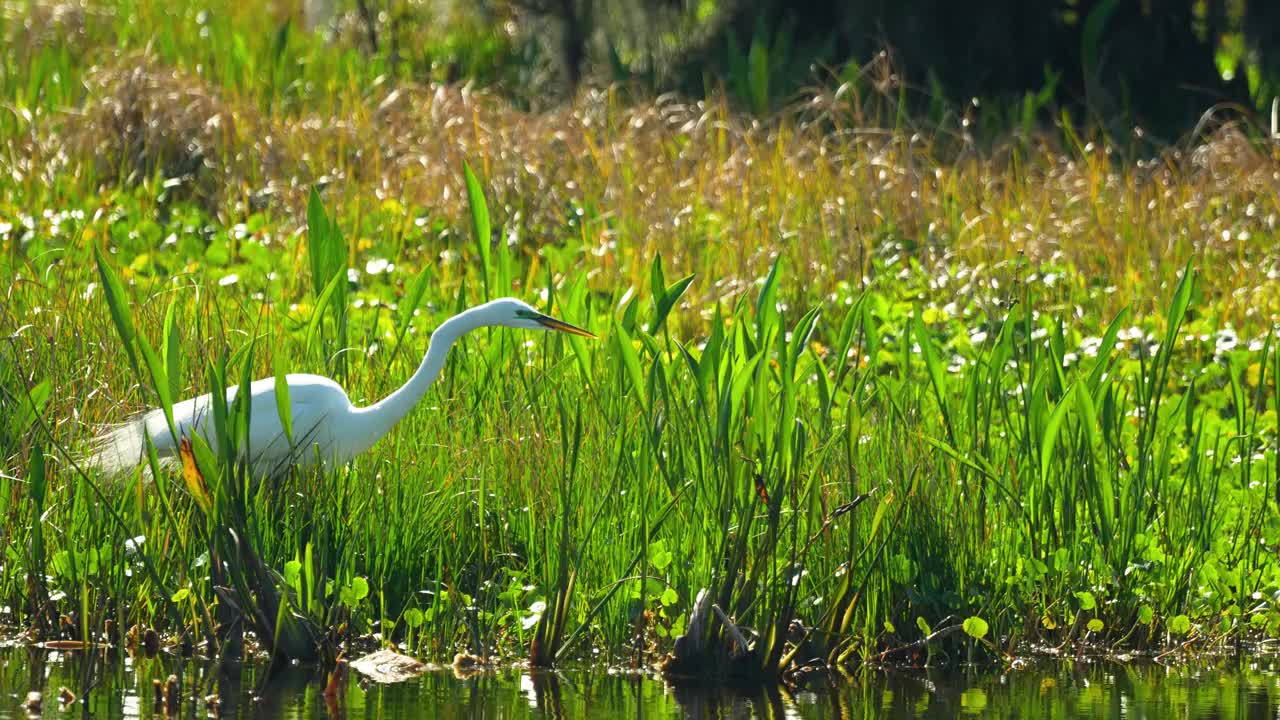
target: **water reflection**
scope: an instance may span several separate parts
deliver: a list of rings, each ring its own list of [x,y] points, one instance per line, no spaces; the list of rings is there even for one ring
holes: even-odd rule
[[[29,690],[40,689],[45,699],[39,715],[50,719],[83,715],[98,718],[163,717],[164,708],[155,706],[156,685],[175,675],[181,686],[180,716],[329,719],[410,717],[499,719],[600,717],[717,719],[760,718],[949,718],[971,716],[998,718],[1164,718],[1274,717],[1280,702],[1280,667],[1275,660],[1223,660],[1178,667],[1144,664],[1038,662],[1030,669],[1005,674],[869,671],[793,690],[782,688],[674,688],[652,679],[573,669],[552,673],[513,669],[458,678],[448,671],[431,672],[414,681],[390,686],[367,685],[352,677],[341,697],[325,699],[323,676],[296,667],[268,673],[255,665],[219,678],[206,664],[165,656],[152,659],[120,659],[99,654],[8,648],[0,650],[0,719],[28,717],[22,705]],[[56,698],[62,686],[83,699],[63,709]]]

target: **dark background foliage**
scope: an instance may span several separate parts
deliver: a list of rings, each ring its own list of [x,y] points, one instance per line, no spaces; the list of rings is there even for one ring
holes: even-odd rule
[[[954,107],[970,102],[1019,103],[1032,96],[1039,112],[1067,109],[1088,115],[1115,131],[1136,126],[1171,139],[1190,130],[1207,108],[1226,102],[1261,111],[1269,106],[1280,76],[1280,4],[1261,0],[852,0],[845,2],[787,2],[783,0],[516,0],[511,4],[490,0],[486,7],[498,14],[513,13],[541,50],[556,57],[559,78],[569,87],[593,75],[604,80],[643,79],[658,89],[698,94],[723,85],[747,108],[765,112],[781,99],[812,84],[844,80],[884,60],[874,79],[881,90],[901,91],[902,100],[925,109],[942,101]]]

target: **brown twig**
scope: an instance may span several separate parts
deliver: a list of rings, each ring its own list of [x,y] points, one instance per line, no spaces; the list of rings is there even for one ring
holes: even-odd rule
[[[867,661],[870,664],[880,663],[892,656],[901,654],[924,648],[930,644],[949,636],[963,629],[963,624],[956,624],[938,630],[921,639],[905,645],[888,649]]]
[[[723,624],[733,640],[739,649],[739,653],[735,654],[735,657],[745,654],[749,651],[748,641],[733,621],[732,622],[718,605],[713,603],[711,607],[714,612]]]

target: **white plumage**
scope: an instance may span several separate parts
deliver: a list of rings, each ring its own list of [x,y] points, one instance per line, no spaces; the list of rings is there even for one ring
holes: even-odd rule
[[[252,382],[248,445],[239,450],[256,477],[276,476],[292,467],[307,468],[318,464],[327,469],[344,464],[373,445],[416,406],[443,368],[449,350],[459,338],[478,327],[493,326],[560,331],[594,338],[592,334],[541,313],[519,299],[505,298],[474,307],[447,320],[432,335],[427,354],[409,381],[380,402],[363,408],[354,406],[341,386],[325,376],[292,373],[286,377],[293,437],[291,446],[278,413],[275,377]],[[110,427],[95,438],[92,451],[85,459],[86,465],[110,476],[136,469],[146,456],[145,436],[149,436],[163,462],[172,463],[178,454],[178,440],[171,434],[162,409],[156,408],[144,412],[124,423]],[[207,394],[173,404],[173,420],[178,437],[200,435],[217,451],[216,433],[212,423],[211,395]],[[237,386],[226,389],[228,407],[239,391]]]
[[[258,380],[250,385],[251,406],[248,456],[256,475],[275,475],[289,465],[309,467],[319,462],[343,462],[368,447],[348,449],[343,446],[343,436],[335,429],[345,426],[365,410],[352,405],[343,389],[331,379],[315,375],[292,374],[287,376],[294,441],[292,453],[278,410],[274,378]],[[130,421],[114,426],[96,439],[94,451],[86,463],[108,474],[118,474],[132,469],[146,458],[145,434],[150,436],[162,461],[173,461],[178,455],[178,446],[169,430],[163,411],[157,408],[142,413]],[[179,437],[200,434],[216,453],[218,446],[216,433],[212,425],[211,395],[207,394],[173,404],[174,425]],[[238,392],[238,385],[227,389],[226,399],[229,407]]]

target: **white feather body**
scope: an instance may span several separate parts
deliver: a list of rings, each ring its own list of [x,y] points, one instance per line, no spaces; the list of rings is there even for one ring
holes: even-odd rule
[[[360,411],[352,406],[344,390],[330,378],[314,375],[292,374],[287,376],[293,445],[289,443],[278,409],[275,378],[261,379],[250,384],[249,444],[241,449],[241,457],[247,457],[254,475],[274,475],[288,465],[305,468],[320,463],[326,467],[343,462],[363,450],[358,435],[344,436],[341,432]],[[177,458],[178,445],[160,408],[147,411],[124,423],[115,426],[99,436],[85,464],[107,474],[117,474],[135,468],[146,459],[145,435],[150,437],[160,459],[166,463]],[[200,435],[216,453],[218,442],[213,423],[211,395],[207,394],[173,404],[173,419],[178,438]],[[229,407],[240,390],[237,385],[226,390],[226,400]]]
[[[496,326],[538,330],[567,328],[579,334],[590,334],[542,315],[522,301],[506,297],[474,307],[442,323],[432,335],[428,350],[411,379],[384,399],[367,407],[354,407],[345,392],[335,381],[319,375],[291,374],[287,376],[293,445],[284,431],[278,409],[275,378],[260,379],[250,384],[251,401],[248,444],[240,449],[241,459],[247,459],[254,476],[275,476],[292,467],[339,466],[371,447],[416,406],[443,369],[449,350],[461,336],[479,327]],[[217,444],[209,393],[173,404],[174,433],[170,431],[162,409],[151,409],[98,435],[84,464],[110,476],[135,470],[146,458],[146,437],[150,437],[162,462],[171,463],[177,458],[180,438],[200,435],[216,452]],[[240,388],[232,387],[225,392],[229,407]]]

